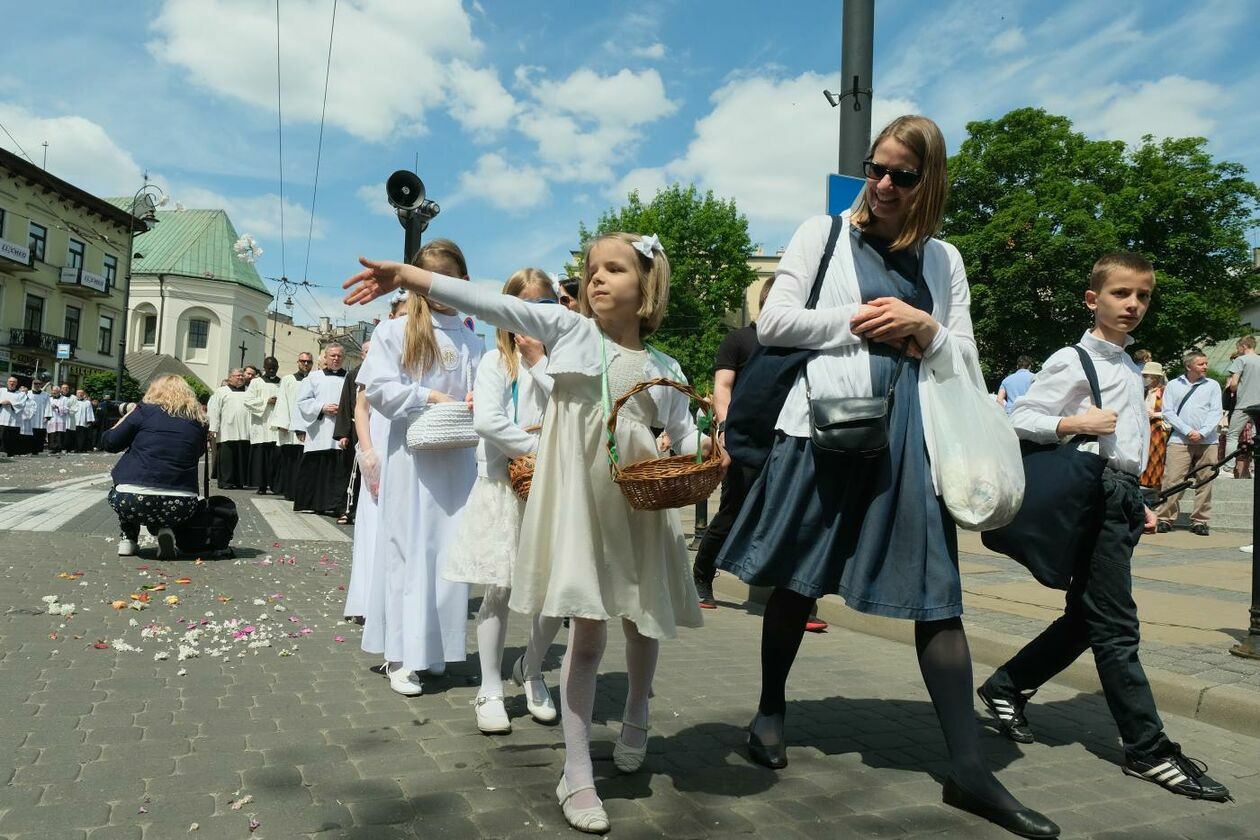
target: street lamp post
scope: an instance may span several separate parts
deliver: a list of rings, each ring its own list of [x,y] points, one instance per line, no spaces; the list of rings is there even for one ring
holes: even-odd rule
[[[134,256],[135,225],[133,220],[129,225],[129,234],[127,256],[127,270],[124,283],[122,313],[119,335],[115,398],[121,401],[125,370],[125,353],[129,315],[129,298]],[[165,202],[166,198],[162,190],[154,184],[149,183],[146,173],[144,185],[134,194],[130,209],[131,216],[144,222],[146,233],[157,223],[156,207]],[[145,207],[143,215],[136,213],[143,197]],[[154,201],[154,194],[160,197],[158,201]]]
[[[1231,648],[1231,653],[1237,656],[1250,659],[1260,659],[1260,556],[1255,553],[1254,547],[1257,535],[1260,531],[1260,478],[1255,478],[1253,482],[1253,536],[1251,605],[1249,613],[1250,619],[1248,631],[1240,643]],[[1260,405],[1252,405],[1238,410],[1242,410],[1249,415],[1253,423],[1260,427]]]

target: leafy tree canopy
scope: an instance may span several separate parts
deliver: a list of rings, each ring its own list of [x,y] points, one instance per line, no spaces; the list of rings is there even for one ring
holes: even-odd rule
[[[1260,192],[1239,163],[1213,160],[1202,137],[1155,141],[1148,135],[1136,148],[1117,141],[1091,140],[1074,130],[1068,118],[1025,107],[994,120],[969,123],[968,138],[948,163],[952,182],[942,235],[961,250],[971,283],[973,321],[987,375],[1009,372],[1020,353],[1039,359],[1076,340],[1092,321],[1082,299],[1092,265],[1104,252],[1124,250],[1144,254],[1156,267],[1157,284],[1151,309],[1134,335],[1138,346],[1150,349],[1155,359],[1171,363],[1189,346],[1239,334],[1238,310],[1249,302],[1260,278],[1251,273],[1246,231],[1255,224]]]
[[[93,398],[102,398],[107,394],[111,394],[117,402],[137,402],[142,398],[144,390],[129,372],[125,371],[121,393],[116,393],[117,376],[116,371],[97,371],[84,376],[80,386]]]
[[[713,358],[728,329],[723,316],[741,307],[745,290],[757,277],[747,262],[754,249],[748,234],[747,220],[737,209],[734,202],[716,199],[711,191],[701,195],[694,186],[672,185],[660,191],[645,205],[636,190],[629,195],[625,205],[602,214],[594,233],[580,224],[579,236],[583,249],[594,236],[619,231],[659,236],[670,263],[671,274],[668,312],[659,330],[648,338],[649,342],[678,360],[688,380],[704,391],[711,381]],[[569,271],[577,277],[584,271],[580,255]]]

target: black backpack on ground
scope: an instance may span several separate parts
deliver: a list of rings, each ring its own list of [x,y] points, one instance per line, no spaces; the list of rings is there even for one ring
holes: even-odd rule
[[[196,512],[188,519],[172,528],[180,554],[206,554],[218,558],[230,558],[234,555],[230,546],[239,517],[236,505],[231,498],[224,496],[211,496],[209,482],[209,454],[207,451],[203,472],[203,497],[199,499]]]

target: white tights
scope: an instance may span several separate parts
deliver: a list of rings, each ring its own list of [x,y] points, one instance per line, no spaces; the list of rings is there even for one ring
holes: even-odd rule
[[[569,640],[562,667],[561,689],[562,725],[566,750],[564,772],[570,790],[595,783],[590,752],[590,732],[593,713],[597,673],[607,642],[607,623],[599,620],[572,618]],[[647,726],[649,698],[659,650],[659,641],[640,634],[634,622],[622,618],[622,626],[625,637],[628,690],[622,720]],[[575,795],[573,802],[577,808],[597,807],[601,801],[592,789]],[[620,735],[629,746],[642,746],[647,733],[627,726]]]
[[[510,587],[486,586],[477,620],[477,638],[481,672],[481,686],[477,696],[503,696],[502,662],[506,636],[510,594]],[[534,615],[525,654],[524,671],[527,679],[540,677],[542,673],[542,660],[562,625],[562,618]]]

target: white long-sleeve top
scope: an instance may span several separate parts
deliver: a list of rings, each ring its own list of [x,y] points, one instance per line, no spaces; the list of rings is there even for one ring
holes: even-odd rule
[[[306,432],[304,452],[332,450],[339,448],[333,433],[337,416],[324,413],[327,404],[339,405],[345,378],[344,370],[338,375],[321,370],[312,373],[304,379],[298,392],[295,413],[301,420]]]
[[[541,423],[554,384],[547,372],[546,356],[532,367],[528,367],[523,358],[519,359],[515,401],[512,386],[500,351],[494,348],[483,355],[478,366],[474,386],[474,429],[481,438],[477,448],[478,476],[507,480],[509,462],[514,458],[537,451],[539,435],[526,433],[525,429]]]
[[[1197,383],[1190,383],[1184,374],[1168,383],[1163,396],[1163,417],[1172,427],[1172,440],[1177,443],[1186,444],[1190,443],[1188,436],[1191,431],[1198,431],[1202,436],[1200,444],[1217,444],[1219,426],[1222,413],[1222,394],[1220,384],[1206,376]]]
[[[72,402],[72,410],[74,418],[75,427],[83,427],[95,420],[95,412],[91,403],[90,399],[76,399]]]
[[[41,428],[47,412],[50,398],[48,391],[28,391],[27,414],[36,428]]]
[[[305,426],[296,415],[297,396],[301,383],[305,378],[299,379],[296,374],[289,374],[281,379],[276,402],[269,420],[269,425],[276,430],[278,446],[299,444],[296,433],[305,431]]]
[[[1113,434],[1098,436],[1097,451],[1106,458],[1113,469],[1137,476],[1144,471],[1147,460],[1150,436],[1150,424],[1147,417],[1140,369],[1122,347],[1086,332],[1078,342],[1094,364],[1099,382],[1102,408],[1118,412],[1116,430]],[[1046,360],[1029,391],[1016,401],[1010,420],[1020,438],[1040,443],[1053,443],[1059,440],[1058,425],[1062,418],[1083,413],[1093,404],[1087,379],[1078,354],[1071,346],[1057,351]],[[1128,337],[1126,347],[1134,341]]]
[[[271,423],[271,418],[278,399],[280,388],[280,381],[268,382],[261,376],[257,376],[251,382],[246,392],[245,405],[251,416],[249,441],[253,444],[277,443],[279,439],[279,432]],[[276,404],[271,402],[271,398],[277,398]]]
[[[554,376],[570,372],[593,377],[601,377],[605,354],[609,363],[626,351],[604,337],[595,319],[585,317],[558,305],[539,305],[486,289],[469,282],[434,274],[430,297],[495,326],[540,340],[548,349],[548,374]],[[665,428],[681,454],[693,454],[697,448],[696,428],[689,409],[689,399],[675,388],[656,386],[647,391],[655,406],[657,419]],[[644,353],[643,380],[665,378],[681,382],[687,381],[676,361],[661,352]]]
[[[431,390],[444,393],[458,400],[465,396],[474,380],[476,366],[484,348],[479,338],[466,326],[458,315],[432,313],[431,317],[438,348],[438,361],[426,371],[414,375],[402,368],[402,353],[408,315],[381,322],[373,333],[371,347],[358,375],[358,384],[362,386],[371,409],[382,414],[392,422],[404,421],[427,406]],[[374,440],[374,448],[383,445]]]
[[[249,441],[251,416],[246,406],[246,390],[237,391],[228,386],[221,386],[211,397],[207,405],[207,417],[210,432],[216,435],[218,442]]]
[[[757,338],[762,345],[817,350],[806,364],[811,392],[818,397],[871,397],[872,389],[867,341],[852,333],[849,322],[863,303],[852,255],[847,211],[814,310],[805,308],[823,253],[831,224],[829,215],[811,217],[798,228],[778,264],[772,289],[757,321]],[[978,357],[970,312],[970,292],[961,255],[954,246],[934,238],[924,243],[921,272],[934,300],[931,315],[941,325],[936,336],[925,350],[919,373],[920,396],[932,372],[947,373],[960,364],[978,369]],[[810,437],[809,404],[803,370],[793,385],[776,421],[776,428],[795,437]],[[940,493],[939,463],[931,424],[925,416],[924,431],[936,492]],[[919,400],[927,412],[928,399]]]
[[[28,399],[27,392],[20,390],[9,391],[7,387],[2,387],[0,391],[0,427],[20,427]]]

